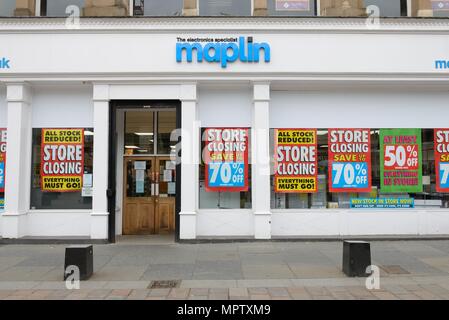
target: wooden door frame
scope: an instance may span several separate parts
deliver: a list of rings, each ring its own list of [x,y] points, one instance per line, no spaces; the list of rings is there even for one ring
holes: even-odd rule
[[[116,214],[115,210],[116,206],[116,195],[117,147],[117,134],[116,130],[117,118],[117,111],[121,109],[143,109],[145,105],[157,105],[158,108],[175,108],[176,112],[176,128],[181,129],[181,100],[110,100],[109,117],[109,142],[108,181],[108,188],[106,192],[108,200],[108,240],[111,244],[116,242]],[[181,163],[176,163],[176,186],[175,209],[175,242],[180,242],[180,227],[181,195]],[[182,138],[179,135],[177,142],[179,146]],[[179,159],[181,156],[181,150],[178,153]]]
[[[122,178],[124,182],[123,184],[122,197],[122,234],[125,234],[125,214],[126,210],[127,186],[128,179],[127,174],[127,160],[140,161],[150,161],[152,164],[151,168],[152,168],[153,173],[156,166],[157,161],[155,156],[127,156],[123,155],[123,176]],[[155,217],[156,215],[155,207],[156,205],[156,198],[152,195],[152,200],[154,208],[154,216],[153,218],[154,232],[157,233],[156,221]]]

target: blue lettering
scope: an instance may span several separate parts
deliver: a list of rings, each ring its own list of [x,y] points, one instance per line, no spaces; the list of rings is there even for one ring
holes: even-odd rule
[[[176,62],[183,62],[183,53],[185,50],[185,61],[189,62],[193,62],[193,52],[196,51],[196,62],[202,62],[203,58],[208,62],[212,63],[213,62],[220,63],[222,68],[226,68],[228,64],[239,60],[242,62],[259,62],[262,57],[260,57],[262,50],[263,52],[263,62],[270,62],[271,58],[271,54],[270,45],[267,43],[253,43],[251,42],[245,43],[245,37],[239,37],[238,42],[220,43],[221,42],[207,43],[204,46],[200,43],[182,43],[180,42],[176,44]]]
[[[206,61],[209,62],[220,62],[220,44],[216,43],[209,43],[205,45],[204,50],[204,56]],[[215,55],[211,56],[210,55],[211,48],[214,52],[214,54]]]
[[[435,63],[435,68],[438,69],[447,69],[448,67],[448,62],[444,60],[436,60]]]
[[[229,43],[225,44],[221,44],[221,64],[222,68],[226,68],[228,62],[232,62],[236,61],[239,55],[239,47],[234,43]],[[233,51],[231,55],[229,55],[229,51]]]
[[[264,61],[266,62],[270,62],[271,55],[270,50],[270,46],[266,43],[260,43],[262,44],[255,43],[254,46],[254,62],[259,62],[259,58],[260,50],[263,50],[264,52]]]
[[[239,37],[239,47],[241,48],[240,51],[240,55],[239,57],[240,61],[245,62],[247,61],[247,57],[245,55],[245,41],[244,37]]]
[[[182,53],[184,49],[186,52],[186,58],[187,62],[192,62],[193,50],[195,49],[197,53],[197,60],[198,62],[202,62],[203,56],[203,49],[201,44],[197,43],[189,44],[191,43],[177,43],[176,46],[176,58],[177,62],[182,62]]]
[[[10,60],[7,60],[4,56],[0,61],[0,68],[5,69],[10,69],[10,64],[9,66]]]

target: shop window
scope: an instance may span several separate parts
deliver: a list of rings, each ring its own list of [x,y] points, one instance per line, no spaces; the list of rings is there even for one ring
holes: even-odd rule
[[[133,0],[133,15],[136,16],[179,16],[182,14],[183,4],[183,0],[166,0],[162,1],[158,0]]]
[[[401,199],[414,199],[414,206],[418,209],[449,208],[449,193],[443,193],[437,192],[437,180],[435,166],[434,141],[434,129],[422,129],[421,134],[422,156],[422,192],[412,193],[414,192],[382,192],[381,179],[380,129],[370,129],[371,153],[371,165],[372,187],[370,192],[357,193],[353,192],[343,193],[329,192],[328,150],[329,146],[328,135],[328,129],[317,129],[317,139],[318,189],[316,193],[279,193],[275,192],[274,158],[274,130],[270,130],[270,141],[271,154],[273,155],[272,164],[273,171],[271,177],[271,209],[349,209],[351,199],[386,199],[390,198]],[[413,148],[411,148],[407,151],[413,152]]]
[[[155,152],[154,141],[155,136],[154,129],[154,123],[155,113],[151,111],[127,111],[125,114],[125,140],[124,151],[126,155],[152,154]]]
[[[252,16],[251,7],[252,7],[251,0],[199,0],[199,15],[202,16]]]
[[[435,0],[430,0],[430,5],[432,13],[432,16],[437,17],[449,17],[449,1]]]
[[[377,6],[379,9],[379,15],[382,17],[392,17],[407,16],[407,5],[406,1],[400,0],[364,0],[365,7],[372,6]],[[372,10],[370,14],[373,14]]]
[[[92,128],[78,129],[51,129],[33,128],[32,139],[32,168],[31,191],[31,209],[92,209],[92,204],[93,154],[93,143],[94,137]],[[47,142],[43,142],[43,132],[46,137],[49,137]],[[70,137],[65,140],[60,137]],[[79,137],[79,139],[72,139],[71,137]]]
[[[78,12],[81,17],[82,11],[85,5],[85,0],[41,0],[41,6],[40,10],[41,12],[41,16],[56,17],[63,17],[71,15],[76,15],[76,13],[71,10],[67,13],[67,8],[70,6],[78,7],[79,11]]]
[[[357,16],[369,16],[392,17],[407,16],[407,0],[366,0],[360,1],[356,0],[346,1],[325,1],[321,0],[320,5],[321,15],[324,16],[350,17]],[[377,8],[366,9],[370,6],[376,6]]]
[[[207,128],[201,128],[201,152],[200,156],[201,162],[199,166],[199,209],[252,209],[251,190],[251,161],[250,157],[251,153],[248,149],[248,154],[247,163],[238,165],[237,166],[244,172],[244,166],[247,165],[247,189],[244,191],[228,191],[230,188],[221,188],[221,190],[207,190],[207,185],[212,186],[211,177],[207,183],[206,181],[206,163],[205,165],[206,157],[205,155],[206,141],[205,133]],[[250,129],[248,129],[248,139],[245,147],[250,148]],[[216,174],[223,177],[224,170]],[[238,185],[239,180],[237,179],[234,185]],[[231,167],[236,168],[231,163]],[[223,182],[224,179],[220,181]]]
[[[16,7],[16,0],[1,0],[0,3],[0,17],[10,17],[14,16],[14,11]]]
[[[278,0],[267,0],[267,11],[269,16],[312,16],[316,15],[316,10],[317,0],[298,0],[294,1]]]
[[[3,212],[5,203],[4,200],[5,183],[6,163],[6,150],[7,136],[7,132],[6,128],[0,128],[0,212]]]
[[[171,141],[171,135],[176,129],[176,110],[171,110],[157,111],[144,110],[140,111],[125,111],[125,118],[124,155],[168,155],[175,151],[176,141]]]
[[[165,155],[171,154],[171,152],[175,150],[176,145],[177,141],[171,141],[171,136],[172,132],[176,129],[176,111],[166,111],[164,112],[158,112],[157,123],[157,153]]]

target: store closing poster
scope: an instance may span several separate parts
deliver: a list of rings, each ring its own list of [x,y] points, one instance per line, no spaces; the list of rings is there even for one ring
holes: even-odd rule
[[[422,148],[421,129],[380,129],[380,164],[381,192],[394,193],[399,193],[404,192],[413,193],[422,192]]]
[[[328,129],[328,136],[329,182],[329,192],[371,192],[371,152],[370,129]]]
[[[4,194],[5,188],[5,183],[6,163],[6,150],[7,130],[4,128],[0,128],[0,193]],[[4,199],[3,195],[0,195],[0,210],[4,209]]]
[[[249,130],[246,128],[207,128],[204,133],[205,145],[203,152],[203,157],[205,165],[206,191],[210,192],[219,191],[224,191],[239,192],[248,190],[248,140]]]
[[[443,193],[449,193],[449,129],[434,129],[434,144],[435,160],[436,182],[436,191]]]
[[[317,152],[317,129],[275,129],[275,192],[282,193],[313,193],[317,192],[318,186],[317,178],[318,173]]]
[[[76,192],[81,191],[83,183],[82,182],[84,171],[84,129],[42,129],[41,158],[41,187],[42,191],[51,192]]]

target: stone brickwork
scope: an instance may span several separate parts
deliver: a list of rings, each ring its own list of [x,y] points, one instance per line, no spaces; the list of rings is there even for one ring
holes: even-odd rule
[[[129,10],[128,6],[129,2],[128,0],[85,0],[85,6],[83,9],[83,15],[86,16],[125,16],[129,15]]]
[[[199,15],[199,11],[197,5],[197,0],[183,0],[183,8],[182,15],[187,16],[195,16]]]
[[[350,17],[366,16],[366,9],[364,5],[364,0],[321,0],[321,15],[324,16]]]
[[[267,0],[254,0],[254,10],[253,15],[256,16],[266,16],[267,14]]]
[[[412,5],[411,12],[412,12],[412,16],[423,17],[429,17],[433,16],[433,12],[431,2],[430,0],[413,0],[411,1]]]
[[[34,16],[35,14],[35,0],[16,0],[16,8],[14,12],[14,16]]]

